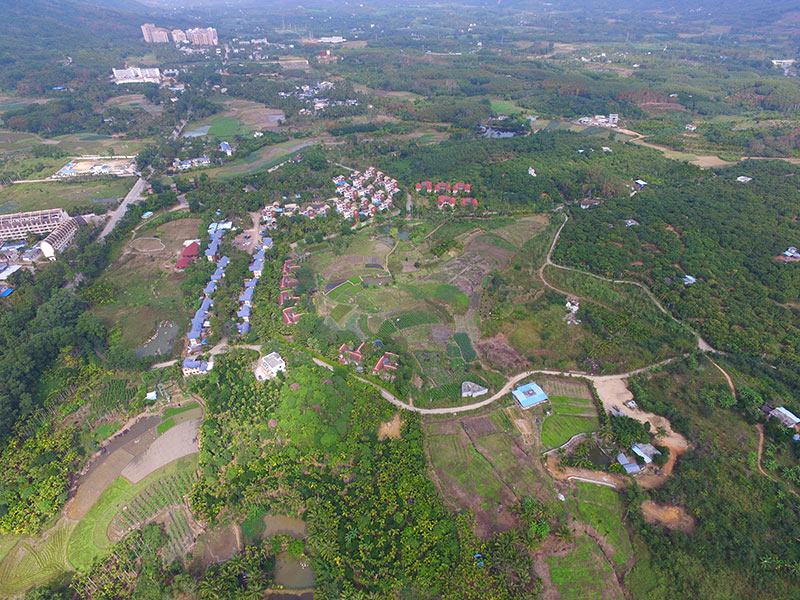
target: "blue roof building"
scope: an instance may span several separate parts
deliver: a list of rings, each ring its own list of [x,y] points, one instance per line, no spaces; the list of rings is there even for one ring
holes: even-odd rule
[[[249,304],[252,300],[254,295],[254,288],[246,288],[239,297],[239,302],[244,302]]]
[[[215,272],[211,277],[212,281],[218,282],[219,281],[224,277],[224,269],[218,268]]]
[[[548,400],[548,398],[544,391],[534,382],[519,387],[511,393],[523,409],[526,409]]]
[[[257,284],[259,279],[254,277],[254,278],[246,280],[245,281],[245,288],[254,288]]]
[[[631,447],[632,451],[643,459],[646,464],[650,464],[653,460],[655,456],[662,453],[651,444],[647,443],[640,443]]]
[[[696,278],[692,276],[687,274],[688,275],[685,275],[683,279],[684,285],[688,285],[693,284],[696,282]]]
[[[237,317],[247,320],[250,316],[251,310],[249,305],[243,305],[239,311],[237,313]]]
[[[217,284],[213,281],[210,281],[204,289],[204,293],[207,295],[214,293]]]
[[[263,268],[263,260],[257,260],[249,267],[249,271],[253,273],[258,273],[260,274]]]
[[[208,312],[213,304],[213,300],[207,297],[205,297],[202,301],[201,305],[200,310],[204,312]]]
[[[263,249],[261,250],[260,250],[254,255],[254,259],[257,260],[264,260],[265,256],[265,253]]]
[[[264,237],[263,240],[264,249],[268,250],[272,248],[273,245],[273,241],[271,237]]]
[[[218,261],[218,266],[223,269],[227,267],[230,261],[229,257],[228,256],[224,256]]]
[[[220,143],[220,147],[221,151],[225,152],[230,157],[232,153],[232,149],[230,145],[227,141],[224,141]]]
[[[15,290],[11,288],[7,288],[0,292],[0,298],[4,298],[10,296],[14,291]]]
[[[249,322],[245,322],[238,325],[237,324],[237,328],[240,334],[240,335],[244,335],[250,332],[251,327]]]
[[[627,474],[634,474],[638,473],[642,470],[637,463],[631,461],[626,457],[624,453],[618,453],[617,460],[619,463],[625,470]]]

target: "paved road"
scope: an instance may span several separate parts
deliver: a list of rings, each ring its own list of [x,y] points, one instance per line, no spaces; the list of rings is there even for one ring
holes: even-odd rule
[[[141,194],[144,189],[146,184],[146,180],[140,177],[125,197],[120,205],[111,213],[111,217],[103,229],[98,239],[102,240],[111,233],[119,221],[126,213],[129,205],[138,201],[142,198]]]

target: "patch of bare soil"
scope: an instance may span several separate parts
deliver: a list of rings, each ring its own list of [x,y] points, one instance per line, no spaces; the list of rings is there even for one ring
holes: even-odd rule
[[[641,506],[645,519],[648,523],[655,524],[660,524],[671,530],[680,530],[689,533],[693,530],[695,523],[694,519],[689,515],[685,511],[682,507],[674,505],[661,505],[657,504],[651,500],[647,500]]]
[[[387,438],[392,439],[401,439],[401,433],[402,421],[399,412],[396,412],[392,420],[381,424],[379,428],[378,437],[380,441]]]
[[[208,567],[229,560],[237,553],[241,551],[238,532],[238,525],[232,525],[223,529],[211,532],[204,541],[201,561],[204,567]]]
[[[632,418],[644,423],[649,422],[654,433],[662,428],[666,435],[658,436],[658,443],[671,449],[668,462],[658,471],[644,474],[637,479],[641,486],[650,488],[659,486],[672,472],[679,456],[689,448],[689,443],[684,436],[672,429],[670,421],[664,417],[637,408],[633,409],[625,405],[626,401],[633,399],[633,395],[628,389],[624,378],[596,378],[595,387],[606,411],[610,411],[613,408]]]
[[[156,438],[144,452],[138,455],[122,470],[121,475],[133,483],[137,483],[154,471],[179,458],[198,452],[198,432],[200,419],[196,419],[177,424]]]
[[[479,342],[475,343],[476,350],[482,361],[500,369],[505,372],[517,372],[525,370],[528,364],[526,359],[513,348],[503,334],[498,334],[491,338],[484,339]]]

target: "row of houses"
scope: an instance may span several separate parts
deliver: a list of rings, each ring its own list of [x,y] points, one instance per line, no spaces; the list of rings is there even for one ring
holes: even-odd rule
[[[456,195],[460,194],[467,194],[471,193],[471,184],[467,183],[458,183],[452,184],[444,182],[439,182],[434,185],[431,181],[424,181],[419,183],[415,184],[415,190],[421,193],[452,194]]]
[[[205,253],[207,259],[216,264],[217,267],[203,291],[203,298],[200,306],[192,318],[190,329],[187,335],[189,346],[189,352],[197,352],[204,343],[207,329],[210,325],[209,316],[214,303],[213,296],[219,284],[225,276],[225,270],[231,260],[226,256],[218,257],[221,242],[225,232],[233,226],[225,223],[212,223],[209,227],[209,235],[210,241]]]
[[[300,268],[299,265],[293,265],[291,259],[286,259],[282,268],[281,279],[279,285],[279,305],[282,309],[282,318],[285,325],[292,326],[297,324],[302,314],[295,311],[295,306],[284,306],[288,303],[297,301],[300,298],[294,294],[295,289],[299,282],[293,275],[294,271]]]
[[[445,207],[454,208],[458,202],[462,208],[470,206],[477,208],[478,206],[478,202],[476,198],[469,198],[467,197],[461,198],[459,202],[455,197],[443,195],[439,195],[437,199],[437,205],[440,211]]]
[[[253,256],[249,269],[251,276],[249,279],[245,280],[244,289],[238,298],[240,305],[236,316],[241,320],[237,325],[237,329],[240,335],[244,335],[250,332],[251,327],[250,320],[256,286],[263,273],[263,269],[266,258],[266,251],[273,247],[273,241],[271,237],[264,237],[260,246],[257,251]]]
[[[364,172],[354,171],[350,174],[350,181],[344,176],[337,176],[332,179],[336,186],[335,211],[349,221],[359,216],[366,217],[374,216],[377,212],[382,212],[393,207],[393,197],[400,191],[396,180],[377,170],[373,167],[369,167]]]
[[[183,160],[175,159],[172,164],[172,168],[179,171],[189,170],[195,168],[210,166],[212,161],[206,156],[199,157]]]

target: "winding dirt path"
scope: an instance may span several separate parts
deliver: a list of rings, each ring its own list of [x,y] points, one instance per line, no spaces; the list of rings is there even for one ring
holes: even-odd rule
[[[545,267],[549,266],[562,270],[576,273],[614,284],[632,285],[641,289],[663,314],[667,316],[677,324],[684,328],[697,338],[697,347],[702,351],[723,354],[723,352],[715,349],[707,342],[692,328],[672,315],[660,302],[647,286],[639,282],[621,279],[613,279],[597,275],[590,272],[575,268],[557,264],[552,261],[552,254],[562,231],[569,218],[565,213],[564,221],[557,231],[546,257],[545,261],[539,269],[539,276],[545,286],[565,295],[573,295],[552,285],[544,276]]]

